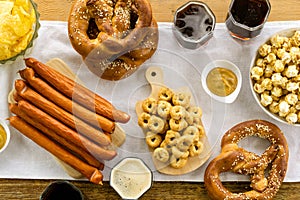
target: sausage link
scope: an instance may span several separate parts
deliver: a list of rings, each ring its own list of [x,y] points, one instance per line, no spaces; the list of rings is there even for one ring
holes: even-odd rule
[[[104,164],[99,161],[93,156],[90,153],[79,147],[78,147],[71,142],[62,137],[58,135],[53,131],[47,128],[43,125],[33,120],[23,112],[20,110],[16,104],[10,104],[9,107],[10,111],[32,126],[48,136],[49,139],[51,139],[59,144],[64,147],[65,147],[71,151],[70,153],[74,153],[83,159],[90,165],[97,168],[97,169],[102,170],[104,169]]]
[[[39,131],[27,123],[17,116],[14,116],[9,118],[10,124],[14,127],[24,135],[29,138],[43,148],[55,156],[75,169],[81,173],[93,183],[98,184],[102,184],[103,178],[103,174],[97,169],[87,164],[73,155],[69,152],[45,136]]]
[[[109,138],[102,132],[90,126],[78,118],[74,116],[70,113],[64,110],[55,104],[45,98],[27,86],[25,82],[24,81],[19,79],[15,81],[15,88],[19,96],[20,96],[24,99],[30,102],[42,110],[60,121],[65,124],[76,130],[83,135],[87,137],[97,143],[104,146],[112,144],[111,143],[110,138]]]
[[[56,90],[43,80],[37,77],[35,77],[35,73],[33,69],[31,68],[26,68],[24,69],[19,71],[20,76],[29,83],[29,85],[42,95],[57,105],[61,107],[81,119],[93,126],[97,128],[99,127],[100,128],[109,133],[113,132],[115,128],[115,123],[104,117],[89,110],[75,102],[71,100]]]
[[[86,138],[82,136],[76,132],[60,122],[49,115],[28,102],[24,100],[20,100],[18,103],[18,106],[23,112],[34,120],[42,124],[51,130],[68,140],[71,141],[79,147],[84,149],[89,152],[98,159],[109,160],[113,159],[117,154],[114,150],[110,150],[102,148]]]
[[[40,76],[52,85],[58,90],[62,93],[80,104],[93,112],[95,110],[98,114],[102,115],[114,121],[125,123],[129,121],[130,117],[128,114],[119,110],[115,109],[111,103],[105,99],[91,91],[85,87],[76,82],[44,64],[33,58],[25,59],[26,66],[32,68]]]

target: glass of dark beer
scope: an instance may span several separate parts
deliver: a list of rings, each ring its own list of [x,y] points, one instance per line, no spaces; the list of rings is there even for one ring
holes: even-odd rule
[[[225,24],[229,32],[233,37],[243,40],[248,40],[257,36],[261,33],[263,27],[268,18],[271,8],[269,0],[232,0],[230,5]]]

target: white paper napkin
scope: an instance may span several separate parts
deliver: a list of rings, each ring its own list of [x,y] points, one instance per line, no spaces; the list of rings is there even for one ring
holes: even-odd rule
[[[89,88],[112,102],[116,107],[129,113],[132,117],[129,123],[122,126],[127,135],[126,143],[118,149],[118,157],[107,163],[104,172],[105,181],[109,179],[110,169],[124,157],[141,157],[153,171],[155,181],[202,181],[205,169],[209,161],[220,153],[220,139],[227,130],[236,124],[251,119],[265,119],[278,125],[284,133],[288,141],[290,154],[288,172],[284,181],[288,182],[300,181],[300,156],[299,140],[300,127],[289,126],[275,121],[262,111],[255,101],[251,93],[248,75],[251,61],[259,45],[276,32],[281,30],[300,26],[300,21],[278,22],[267,22],[260,36],[247,42],[241,42],[230,37],[224,24],[217,24],[213,38],[204,46],[196,50],[188,50],[180,47],[173,36],[170,23],[159,23],[159,48],[150,60],[142,65],[138,71],[128,78],[117,82],[113,82],[102,80],[89,72],[82,62],[81,57],[73,49],[69,41],[66,22],[42,21],[39,36],[33,49],[31,56],[45,63],[51,59],[57,57],[65,61],[85,84]],[[184,86],[189,86],[198,105],[203,108],[203,122],[210,142],[212,146],[212,155],[207,163],[195,171],[188,174],[177,176],[170,176],[161,174],[156,171],[153,165],[141,130],[137,124],[135,112],[135,102],[144,99],[150,94],[150,88],[144,76],[145,70],[152,65],[162,66],[165,74],[165,84],[172,88],[178,88]],[[50,154],[16,131],[11,127],[12,134],[11,141],[6,151],[0,154],[0,178],[53,179],[71,179]],[[232,104],[222,104],[211,99],[204,91],[201,85],[201,72],[204,66],[215,59],[226,59],[236,64],[241,70],[243,77],[243,85],[237,100]],[[6,118],[10,116],[8,109],[7,96],[13,85],[13,81],[18,78],[17,71],[25,67],[23,61],[19,60],[13,64],[0,66],[0,118]],[[251,137],[251,141],[246,139],[240,144],[247,149],[259,153],[263,151],[268,144],[265,140]],[[244,176],[229,174],[223,174],[221,180],[249,180]]]

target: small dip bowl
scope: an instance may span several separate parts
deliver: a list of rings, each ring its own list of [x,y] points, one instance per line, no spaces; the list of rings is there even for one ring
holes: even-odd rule
[[[189,1],[177,9],[175,13],[173,27],[173,32],[179,44],[183,47],[189,49],[195,49],[206,43],[213,36],[213,32],[215,28],[216,19],[214,14],[210,8],[204,3],[200,1]]]
[[[238,67],[234,64],[233,63],[226,60],[216,60],[206,65],[203,70],[202,73],[201,79],[202,85],[206,93],[208,94],[214,99],[220,102],[225,103],[233,103],[236,99],[240,91],[242,83],[242,76],[240,71]],[[236,81],[236,86],[232,91],[231,93],[224,95],[218,95],[212,91],[209,87],[207,80],[209,75],[211,71],[218,68],[220,68],[225,71],[231,73],[229,74],[235,75]]]
[[[110,184],[120,196],[124,199],[136,199],[140,198],[143,194],[151,188],[153,179],[153,176],[151,171],[145,163],[141,159],[137,158],[125,158],[118,163],[112,170],[110,176]]]
[[[10,141],[10,131],[8,126],[4,120],[0,119],[0,153],[4,151],[7,147]]]

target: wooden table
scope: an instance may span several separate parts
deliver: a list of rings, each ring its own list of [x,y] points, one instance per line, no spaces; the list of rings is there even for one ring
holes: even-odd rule
[[[203,183],[169,182],[154,182],[152,188],[141,198],[144,199],[200,199],[208,199],[208,197]],[[54,180],[12,180],[2,179],[0,182],[0,199],[15,200],[13,199],[32,200],[36,200],[48,184]],[[66,21],[68,17],[70,7],[73,1],[74,0],[35,0],[38,5],[39,10],[41,14],[41,20],[51,20]],[[299,12],[300,8],[299,0],[287,0],[283,1],[277,0],[271,0],[272,10],[268,21],[300,20]],[[84,194],[86,198],[90,200],[109,199],[119,199],[118,194],[110,187],[108,182],[105,182],[103,186],[96,185],[86,182],[72,181]],[[180,0],[150,0],[151,2],[155,18],[159,21],[172,21],[174,11],[181,5],[188,1]],[[284,183],[281,187],[275,199],[277,200],[282,199],[286,200],[289,199],[300,199],[300,182],[296,183]],[[208,4],[215,14],[218,22],[224,22],[230,0],[201,0]],[[224,184],[233,192],[249,190],[249,183],[244,183],[231,182]]]

